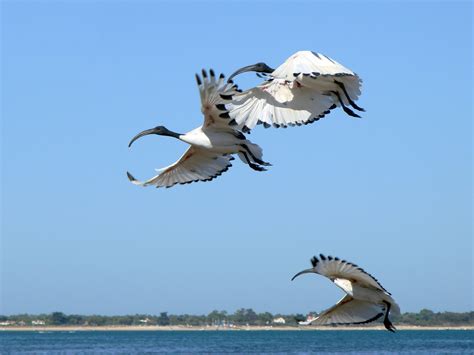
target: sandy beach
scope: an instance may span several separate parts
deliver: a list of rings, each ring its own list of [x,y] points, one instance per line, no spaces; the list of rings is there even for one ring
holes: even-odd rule
[[[42,327],[22,326],[24,327],[16,326],[0,327],[0,331],[34,331],[41,332],[60,331],[64,332],[87,331],[259,331],[263,330],[270,331],[304,331],[319,330],[323,331],[334,330],[381,330],[385,331],[385,327],[377,325],[378,326],[366,326],[362,327],[352,326],[324,327],[300,327],[280,326],[276,327],[266,326],[258,326],[222,327],[182,326],[46,326]],[[400,325],[396,326],[397,330],[474,330],[474,326],[445,327],[437,326],[418,326]]]

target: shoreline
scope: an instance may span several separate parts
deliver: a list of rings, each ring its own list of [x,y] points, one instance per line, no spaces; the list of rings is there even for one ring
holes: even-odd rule
[[[341,330],[345,331],[358,330],[381,330],[385,331],[385,327],[377,325],[378,326],[366,326],[362,327],[352,326],[339,326],[335,327],[321,326],[310,326],[300,327],[280,326],[276,327],[266,326],[254,326],[222,327],[208,326],[210,327],[196,326],[14,326],[0,327],[0,331],[23,331],[46,332],[65,332],[98,331],[263,331],[322,331]],[[396,330],[474,330],[474,326],[469,325],[465,326],[421,326],[399,325]]]

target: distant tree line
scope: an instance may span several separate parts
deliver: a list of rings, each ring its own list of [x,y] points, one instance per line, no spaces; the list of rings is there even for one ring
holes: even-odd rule
[[[273,314],[268,312],[258,313],[251,309],[242,308],[230,314],[225,311],[219,311],[215,310],[206,315],[192,315],[188,314],[174,315],[162,311],[159,315],[141,314],[114,316],[65,314],[61,312],[55,312],[48,314],[40,314],[36,315],[22,314],[7,316],[0,315],[0,325],[20,325],[29,326],[36,324],[48,326],[120,326],[157,325],[166,326],[171,325],[208,326],[220,326],[233,324],[238,326],[247,325],[255,325],[259,326],[270,325],[277,326],[283,324],[274,322],[275,319],[281,318],[285,320],[285,325],[296,326],[298,321],[305,320],[306,316],[302,314]],[[451,312],[434,312],[430,310],[424,309],[417,313],[405,313],[400,316],[393,316],[394,323],[402,325],[435,326],[461,326],[474,325],[474,312],[457,313]],[[318,315],[315,311],[311,315]]]
[[[474,312],[466,312],[462,313],[450,312],[437,312],[437,313],[427,309],[423,309],[417,313],[404,313],[400,316],[394,316],[393,319],[397,324],[409,325],[426,326],[451,326],[474,325]]]

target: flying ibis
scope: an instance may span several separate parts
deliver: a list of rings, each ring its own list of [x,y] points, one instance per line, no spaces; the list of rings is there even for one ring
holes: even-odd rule
[[[307,125],[318,120],[340,105],[346,114],[353,117],[360,117],[355,111],[365,111],[355,103],[361,93],[360,89],[362,81],[357,74],[325,55],[309,51],[299,51],[287,59],[284,63],[274,70],[262,62],[240,68],[230,76],[230,79],[239,74],[250,71],[264,74],[268,78],[261,84],[248,90],[225,96],[225,106],[229,112],[230,120],[229,124],[247,133],[258,124],[263,124],[264,128]]]
[[[270,164],[262,160],[262,149],[257,145],[247,140],[244,134],[235,127],[229,125],[229,111],[223,106],[224,98],[237,93],[237,86],[230,81],[225,81],[223,74],[216,78],[213,69],[208,73],[203,69],[202,76],[196,75],[201,101],[201,110],[204,116],[204,124],[184,134],[177,133],[160,126],[142,131],[132,138],[129,147],[138,139],[147,135],[157,135],[173,137],[191,145],[178,161],[160,170],[159,174],[144,182],[138,181],[127,171],[127,176],[132,183],[144,186],[153,185],[157,187],[170,187],[176,184],[185,184],[198,181],[209,181],[220,175],[232,166],[233,154],[237,154],[243,162],[247,164],[256,171],[264,171]]]
[[[389,319],[389,313],[396,314],[400,314],[400,308],[391,296],[391,294],[371,275],[356,265],[336,257],[326,256],[320,254],[320,258],[315,257],[311,258],[312,268],[297,273],[292,279],[293,280],[300,275],[307,273],[312,273],[319,274],[328,278],[345,292],[346,294],[336,305],[324,311],[316,317],[300,323],[302,325],[312,324],[317,325],[342,324],[362,324],[371,322],[376,320],[383,316],[383,324],[387,330],[394,332],[395,328]]]

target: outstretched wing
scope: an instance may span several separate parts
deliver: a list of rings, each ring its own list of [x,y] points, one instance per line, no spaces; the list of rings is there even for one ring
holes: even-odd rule
[[[355,264],[334,257],[321,255],[319,259],[315,256],[310,260],[317,273],[327,277],[333,281],[337,279],[344,279],[354,283],[354,282],[364,286],[380,290],[390,295],[390,293],[381,285],[377,279]]]
[[[374,321],[384,315],[385,310],[385,306],[364,301],[356,300],[347,294],[334,306],[324,311],[316,317],[306,322],[300,322],[301,325],[306,325],[311,324],[316,325],[345,324],[362,324]]]
[[[196,73],[196,79],[200,93],[201,103],[201,111],[204,116],[203,130],[210,127],[216,127],[230,129],[229,125],[230,117],[227,110],[223,104],[227,101],[221,97],[227,97],[238,93],[236,84],[235,86],[232,81],[228,82],[224,80],[224,75],[220,74],[219,78],[215,78],[215,72],[211,69],[208,74],[203,68],[202,73],[202,78]]]
[[[154,185],[157,187],[171,187],[177,184],[185,184],[200,181],[210,181],[224,172],[233,165],[229,162],[235,159],[229,155],[221,155],[191,146],[177,162],[165,168],[161,169],[159,174],[144,182],[137,181],[128,171],[127,175],[130,181],[135,184],[145,186]]]
[[[309,51],[300,51],[290,57],[270,75],[271,78],[255,88],[233,95],[225,105],[234,124],[245,132],[260,124],[267,126],[282,127],[306,124],[316,121],[323,117],[336,107],[341,106],[347,114],[356,117],[361,117],[347,106],[352,106],[355,110],[364,111],[355,102],[360,95],[361,79],[353,72],[327,56]]]

